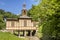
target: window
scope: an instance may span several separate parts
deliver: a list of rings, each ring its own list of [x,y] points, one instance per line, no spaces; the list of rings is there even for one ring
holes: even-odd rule
[[[33,26],[36,27],[36,23],[35,21]]]
[[[14,21],[12,21],[11,24],[12,27],[14,27]]]
[[[26,28],[27,25],[27,21],[25,19],[24,21],[24,25]]]

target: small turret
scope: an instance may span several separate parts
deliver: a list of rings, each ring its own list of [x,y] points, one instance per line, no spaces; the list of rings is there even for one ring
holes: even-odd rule
[[[22,16],[27,16],[26,4],[24,2],[22,12]]]
[[[25,3],[23,4],[22,15],[21,14],[20,18],[25,18],[28,19],[26,18],[30,19],[32,18],[28,16],[27,13],[26,4]]]

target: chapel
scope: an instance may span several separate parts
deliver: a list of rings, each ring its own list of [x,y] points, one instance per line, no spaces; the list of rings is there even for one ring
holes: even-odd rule
[[[18,18],[7,18],[6,21],[6,30],[14,34],[17,34],[19,37],[24,36],[24,37],[27,36],[35,36],[35,35],[37,31],[37,27],[38,25],[37,24],[38,22],[32,20],[32,17],[27,16],[28,12],[27,14],[26,4],[23,4],[23,8],[21,14],[22,15]]]

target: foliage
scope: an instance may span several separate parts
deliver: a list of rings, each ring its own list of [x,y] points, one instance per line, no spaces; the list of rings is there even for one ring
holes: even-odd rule
[[[5,28],[5,24],[4,17],[9,18],[14,18],[19,17],[17,15],[13,14],[10,12],[5,12],[4,10],[0,9],[0,29],[4,29]]]
[[[36,20],[40,22],[39,26],[40,24],[40,26],[43,25],[42,28],[43,37],[41,38],[44,40],[56,40],[54,39],[59,40],[60,40],[60,31],[59,33],[60,29],[60,1],[58,0],[41,0],[41,4],[40,2],[37,6],[32,6],[32,8],[27,12],[30,14],[27,14],[33,17],[33,20]]]

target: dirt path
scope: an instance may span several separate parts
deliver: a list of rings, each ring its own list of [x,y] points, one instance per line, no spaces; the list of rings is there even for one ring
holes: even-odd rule
[[[41,40],[37,37],[29,37],[29,40]]]

